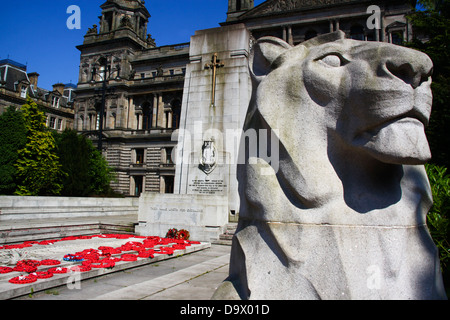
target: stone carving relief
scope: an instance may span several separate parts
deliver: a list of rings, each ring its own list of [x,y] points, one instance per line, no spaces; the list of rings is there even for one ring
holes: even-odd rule
[[[215,299],[446,299],[437,251],[426,226],[426,215],[432,204],[431,190],[423,164],[429,160],[431,155],[424,129],[429,121],[432,99],[430,85],[433,64],[427,55],[414,50],[386,43],[358,41],[346,39],[341,31],[317,37],[294,47],[280,39],[272,37],[262,38],[254,45],[250,59],[250,70],[253,82],[253,95],[249,107],[244,129],[276,131],[280,146],[277,167],[258,156],[270,152],[270,146],[259,146],[255,156],[247,144],[245,164],[237,166],[241,204],[238,228],[233,243],[229,277],[216,292]]]
[[[200,159],[200,163],[199,167],[204,173],[208,175],[213,172],[216,167],[217,163],[217,152],[213,138],[212,140],[204,141],[202,148],[202,156]]]

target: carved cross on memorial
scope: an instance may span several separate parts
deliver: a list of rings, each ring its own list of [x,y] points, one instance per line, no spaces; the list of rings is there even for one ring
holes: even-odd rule
[[[224,66],[223,62],[222,64],[218,58],[217,60],[218,54],[216,53],[215,52],[212,58],[211,63],[207,63],[205,66],[205,69],[211,69],[213,70],[212,79],[212,83],[211,102],[211,107],[215,107],[215,97],[216,85],[216,81],[217,69],[220,68],[224,67]]]

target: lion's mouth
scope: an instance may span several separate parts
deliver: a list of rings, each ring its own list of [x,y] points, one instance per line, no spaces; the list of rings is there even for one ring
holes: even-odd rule
[[[385,119],[369,127],[367,127],[362,130],[356,135],[356,139],[364,138],[368,138],[368,136],[374,136],[378,134],[382,129],[387,127],[396,123],[403,123],[401,124],[410,123],[413,125],[420,126],[423,131],[429,124],[429,117],[431,108],[431,104],[426,103],[425,105],[419,106],[415,106],[410,110],[405,113]]]

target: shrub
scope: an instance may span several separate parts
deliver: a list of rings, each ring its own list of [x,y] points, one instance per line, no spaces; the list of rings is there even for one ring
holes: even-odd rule
[[[449,218],[450,206],[450,176],[447,172],[447,168],[438,166],[433,164],[427,164],[426,167],[431,186],[434,203],[428,215],[427,220],[429,230],[434,241],[439,250],[439,254],[444,280],[447,288],[450,284],[450,272],[449,268],[450,248]]]

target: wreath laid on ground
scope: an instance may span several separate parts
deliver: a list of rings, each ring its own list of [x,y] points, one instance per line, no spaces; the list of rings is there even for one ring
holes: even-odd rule
[[[64,274],[68,272],[69,270],[68,268],[59,267],[55,268],[51,268],[47,271],[53,274]]]
[[[65,261],[69,261],[74,262],[72,261],[79,262],[84,260],[84,257],[80,255],[76,255],[68,254],[64,256],[63,260]]]
[[[173,229],[169,229],[167,233],[165,238],[174,239],[176,238],[178,231],[176,228],[171,228]]]
[[[177,235],[177,239],[182,240],[189,240],[190,236],[190,233],[186,230],[183,229],[179,231]]]
[[[13,268],[9,267],[0,267],[0,274],[4,274],[9,273],[13,271]]]
[[[165,238],[171,239],[188,240],[190,236],[190,234],[187,230],[183,229],[182,230],[178,230],[175,228],[171,228],[173,229],[169,229],[167,233]]]
[[[58,265],[62,263],[58,260],[46,259],[47,260],[43,260],[39,263],[42,265],[50,266],[53,265]]]
[[[17,284],[25,284],[32,283],[37,281],[37,276],[30,274],[28,275],[23,275],[15,277],[9,280],[10,283]]]

